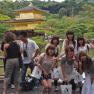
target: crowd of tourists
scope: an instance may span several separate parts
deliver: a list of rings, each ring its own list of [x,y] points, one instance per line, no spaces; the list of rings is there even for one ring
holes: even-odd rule
[[[68,30],[66,33],[66,38],[64,39],[62,47],[60,53],[59,39],[58,35],[53,35],[50,42],[46,45],[45,50],[45,52],[40,54],[37,61],[35,63],[35,58],[36,58],[40,51],[39,47],[38,46],[34,41],[29,39],[27,36],[27,32],[23,31],[22,31],[18,34],[21,41],[19,44],[16,40],[16,35],[11,32],[6,32],[4,37],[4,41],[2,42],[1,49],[4,55],[3,61],[4,63],[4,73],[5,71],[3,93],[1,94],[6,94],[6,90],[8,86],[11,86],[11,88],[15,88],[15,94],[18,94],[18,86],[19,84],[21,88],[23,85],[23,81],[25,81],[26,74],[28,66],[30,69],[32,73],[33,70],[35,65],[39,67],[42,71],[41,77],[42,75],[41,83],[43,84],[43,88],[42,89],[41,94],[43,94],[46,92],[48,92],[48,94],[51,94],[52,86],[52,80],[51,82],[52,77],[51,72],[52,72],[54,68],[58,68],[58,63],[60,60],[60,65],[63,78],[62,80],[62,84],[63,86],[66,82],[67,83],[72,85],[72,90],[73,94],[77,94],[76,89],[77,83],[75,83],[74,78],[69,79],[68,76],[73,73],[74,68],[81,76],[85,71],[85,78],[86,76],[84,83],[80,82],[78,83],[80,86],[80,93],[85,94],[90,94],[90,89],[92,84],[94,84],[94,58],[91,58],[89,55],[89,49],[94,49],[94,47],[92,43],[86,38],[82,36],[78,36],[77,40],[76,41],[74,37],[74,33],[72,30]],[[20,72],[19,59],[19,53],[23,54],[22,61],[23,59],[23,66]],[[58,91],[57,84],[58,86],[58,79],[54,79],[54,84],[55,88],[54,91],[61,94],[63,93],[61,91]],[[38,88],[38,82],[39,82],[37,78],[33,78],[34,82],[34,87],[37,88]],[[88,91],[85,93],[85,89],[86,87]],[[89,82],[89,78],[90,80],[90,84]],[[88,82],[89,84],[88,83],[88,87],[87,84]]]

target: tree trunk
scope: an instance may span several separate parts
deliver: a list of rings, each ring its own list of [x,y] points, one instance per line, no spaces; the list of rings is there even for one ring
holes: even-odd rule
[[[72,6],[72,18],[73,18],[74,6]]]
[[[68,13],[66,10],[66,15],[67,17],[67,13]],[[67,7],[66,5],[66,9],[67,11]]]

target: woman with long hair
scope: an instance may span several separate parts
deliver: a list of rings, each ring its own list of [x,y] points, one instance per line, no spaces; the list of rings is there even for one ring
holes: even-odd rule
[[[5,42],[6,44],[4,46],[4,57],[6,58],[7,56],[5,71],[4,83],[4,87],[3,94],[7,93],[6,92],[7,86],[10,82],[12,74],[13,74],[14,78],[15,90],[15,94],[18,94],[18,86],[19,82],[21,82],[20,70],[19,65],[19,58],[18,60],[19,55],[18,54],[20,50],[20,45],[19,44],[15,42],[15,37],[13,33],[11,32],[7,32],[4,37]]]
[[[82,51],[85,51],[89,57],[89,49],[94,49],[93,43],[92,45],[89,41],[89,40],[82,36],[78,36],[77,41],[77,49],[78,53],[77,53],[79,57],[79,53]],[[80,94],[82,90],[82,82],[80,82],[78,83],[80,87],[80,92],[79,90]],[[88,44],[86,44],[87,41]],[[85,43],[85,41],[86,41],[86,42]],[[86,74],[86,73],[85,72],[85,74]]]
[[[56,59],[57,63],[56,62],[55,68],[59,67],[58,66],[59,56],[60,49],[59,42],[59,37],[57,35],[53,35],[51,39],[51,42],[47,44],[45,48],[46,48],[51,44],[53,44],[55,47],[55,55],[54,55]],[[58,80],[54,80],[54,82],[55,90],[53,91],[58,92],[57,86]]]
[[[55,61],[55,56],[54,58],[55,52],[55,46],[51,44],[46,48],[46,53],[42,53],[39,57],[38,62],[37,60],[37,65],[42,71],[42,80],[43,88],[41,94],[44,94],[47,89],[48,89],[48,94],[51,94],[52,84],[51,79],[51,75],[50,70],[53,69],[55,64],[54,65]]]
[[[77,43],[74,38],[74,32],[72,30],[68,30],[66,33],[66,38],[63,42],[62,48],[61,53],[60,57],[61,55],[61,57],[64,56],[65,52],[64,55],[62,52],[65,51],[66,46],[72,46],[74,49],[74,53],[76,57],[77,53]]]
[[[92,83],[94,87],[93,81],[94,83],[94,58],[90,58],[85,51],[81,51],[79,54],[79,69],[78,70],[81,75],[83,72],[87,73],[84,84],[83,85],[82,90],[82,94],[93,94],[94,92],[93,90],[93,93],[90,93],[92,90],[91,86],[92,88]]]
[[[73,94],[77,94],[76,91],[76,84],[74,83],[74,79],[69,80],[68,78],[71,74],[72,76],[72,73],[75,66],[76,70],[78,70],[78,63],[77,59],[74,54],[74,48],[70,46],[66,46],[65,51],[66,56],[61,58],[61,66],[63,77],[64,79],[63,84],[66,82],[70,82],[68,83],[72,84],[72,86]]]
[[[77,40],[77,44],[78,56],[80,51],[85,51],[89,57],[89,49],[94,49],[94,47],[92,43],[90,43],[88,39],[82,36],[78,36]],[[88,44],[85,43],[85,39],[86,41]]]

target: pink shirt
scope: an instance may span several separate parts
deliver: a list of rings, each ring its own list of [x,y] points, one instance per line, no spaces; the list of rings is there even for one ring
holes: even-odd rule
[[[54,56],[50,59],[48,59],[46,53],[42,53],[40,56],[42,57],[42,60],[40,64],[41,64],[41,65],[49,75],[50,72],[50,69],[55,58]]]
[[[85,46],[83,47],[79,47],[79,51],[85,51],[86,53],[86,47]],[[88,44],[87,44],[89,48],[90,50],[91,48],[92,47]]]

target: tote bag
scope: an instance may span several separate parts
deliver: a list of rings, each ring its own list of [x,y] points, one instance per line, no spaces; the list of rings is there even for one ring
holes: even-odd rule
[[[54,68],[52,72],[51,71],[51,76],[52,80],[59,80],[58,72],[58,68]]]
[[[72,94],[72,85],[60,85],[61,90],[62,94]]]
[[[83,81],[83,79],[82,75],[81,75],[77,72],[76,74],[75,72],[74,82],[77,83]]]
[[[31,75],[31,77],[33,77],[39,79],[40,79],[42,71],[38,66],[35,66]]]
[[[59,79],[58,73],[59,69],[58,68],[54,68],[53,70],[54,74],[54,79],[58,79],[57,80]]]

